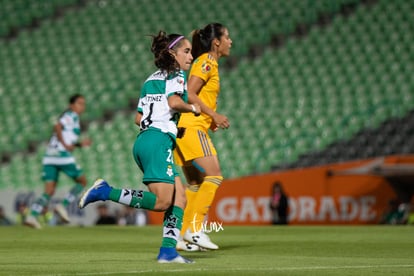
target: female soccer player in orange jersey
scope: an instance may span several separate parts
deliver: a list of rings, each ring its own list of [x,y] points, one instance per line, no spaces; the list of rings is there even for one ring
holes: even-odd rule
[[[194,61],[190,71],[188,84],[189,102],[200,104],[202,115],[197,117],[191,114],[182,114],[178,126],[184,133],[183,137],[177,140],[177,147],[175,153],[175,163],[181,166],[190,186],[186,189],[187,201],[181,234],[187,242],[209,249],[218,249],[217,245],[211,242],[208,236],[202,231],[201,226],[213,200],[217,189],[223,181],[222,174],[216,150],[209,136],[208,129],[215,131],[219,128],[228,128],[230,125],[227,117],[216,112],[217,106],[217,101],[220,91],[220,79],[218,65],[218,60],[222,57],[229,56],[232,42],[227,28],[219,23],[211,23],[200,29],[193,31],[192,42],[192,53]],[[187,249],[191,247],[183,247],[178,244],[178,249]]]

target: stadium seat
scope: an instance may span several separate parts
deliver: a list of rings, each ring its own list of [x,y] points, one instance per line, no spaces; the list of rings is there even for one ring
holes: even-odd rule
[[[413,5],[408,1],[381,1],[367,8],[357,0],[289,1],[224,1],[211,6],[208,15],[198,8],[206,4],[201,0],[197,0],[184,4],[166,5],[164,1],[87,1],[83,9],[69,11],[57,21],[49,19],[52,9],[64,5],[72,5],[77,1],[61,0],[36,4],[33,12],[22,11],[23,16],[15,16],[24,26],[31,16],[43,14],[46,18],[36,31],[23,30],[12,43],[0,43],[0,75],[1,115],[7,114],[1,136],[2,150],[17,152],[25,148],[30,140],[47,141],[54,118],[67,106],[67,96],[80,92],[86,95],[89,105],[83,119],[92,120],[88,133],[94,140],[92,147],[76,153],[88,176],[93,177],[108,173],[110,180],[119,183],[136,178],[139,172],[131,158],[131,145],[137,130],[133,123],[133,113],[124,117],[120,111],[105,127],[94,121],[102,119],[106,111],[128,110],[130,101],[137,101],[142,81],[154,68],[147,35],[163,29],[185,33],[212,20],[224,22],[229,27],[233,41],[232,55],[241,59],[231,71],[222,70],[221,80],[222,92],[219,99],[219,112],[228,115],[232,122],[231,129],[211,134],[218,151],[225,178],[266,171],[272,166],[289,167],[302,156],[308,158],[299,164],[311,164],[357,157],[358,147],[367,145],[367,138],[355,137],[355,145],[342,143],[342,147],[352,146],[350,153],[341,153],[341,146],[330,148],[331,144],[339,139],[351,138],[364,128],[374,129],[391,117],[403,118],[414,107],[412,65],[411,61],[414,52],[412,32],[405,31],[411,22]],[[315,24],[321,16],[342,12],[344,5],[355,5],[354,14],[332,17],[331,23],[322,28],[312,26],[306,36],[299,38],[292,36],[298,24]],[[273,35],[284,33],[287,38],[282,47],[264,49],[262,54],[252,59],[244,59],[252,46],[269,43]],[[23,182],[26,178],[8,172],[18,170],[20,162],[30,167],[33,174],[40,158],[29,162],[20,156],[6,168],[1,168],[10,180],[13,174]],[[387,138],[373,139],[363,156],[374,156]],[[24,2],[8,0],[8,11]],[[324,147],[329,150],[326,157],[322,155]],[[387,148],[383,152],[394,152],[393,148]],[[391,141],[395,146],[401,137]],[[2,20],[0,32],[6,28]],[[153,16],[162,12],[167,16]],[[168,14],[181,14],[173,17]],[[404,152],[411,148],[407,145]]]

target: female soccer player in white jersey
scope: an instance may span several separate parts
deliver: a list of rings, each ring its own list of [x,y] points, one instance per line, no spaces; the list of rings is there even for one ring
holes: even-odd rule
[[[89,138],[79,142],[80,130],[80,115],[85,111],[85,98],[79,94],[75,94],[69,98],[69,108],[60,116],[58,121],[54,126],[54,133],[50,140],[42,162],[43,166],[43,171],[42,178],[45,182],[45,189],[43,194],[32,205],[29,213],[24,222],[27,225],[39,229],[41,226],[37,219],[49,204],[50,198],[54,195],[58,181],[59,173],[62,172],[72,178],[76,183],[62,202],[55,206],[55,210],[64,222],[68,223],[70,219],[65,208],[76,199],[86,185],[87,181],[85,176],[80,168],[76,163],[75,158],[71,153],[75,148],[90,145]]]
[[[133,148],[133,156],[137,164],[144,174],[143,181],[147,186],[149,191],[126,189],[119,189],[112,187],[103,179],[98,179],[91,188],[84,193],[79,202],[79,207],[83,208],[90,203],[101,200],[109,200],[133,207],[156,211],[165,212],[163,227],[163,237],[161,247],[157,258],[159,263],[190,263],[191,261],[179,255],[176,250],[176,244],[181,230],[183,214],[186,202],[184,186],[175,170],[172,156],[177,134],[177,123],[181,112],[191,112],[198,116],[201,112],[199,104],[191,105],[187,103],[187,85],[184,71],[189,69],[192,61],[191,44],[184,36],[176,34],[168,35],[162,31],[153,38],[151,49],[154,55],[156,65],[159,69],[147,78],[143,86],[139,100],[135,122],[139,125],[141,130],[135,141]]]

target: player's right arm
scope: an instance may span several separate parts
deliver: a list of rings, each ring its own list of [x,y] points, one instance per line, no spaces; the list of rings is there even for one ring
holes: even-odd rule
[[[196,103],[192,104],[189,104],[183,101],[181,97],[177,95],[172,95],[168,97],[168,104],[170,107],[171,108],[179,112],[184,113],[191,112],[197,116],[200,115],[201,111],[200,105]]]

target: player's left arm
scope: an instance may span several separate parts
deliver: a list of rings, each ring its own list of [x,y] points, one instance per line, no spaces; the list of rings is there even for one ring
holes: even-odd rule
[[[83,138],[78,142],[73,145],[76,147],[77,147],[81,148],[90,146],[92,144],[92,140],[90,138],[86,137],[84,138]]]
[[[140,127],[140,125],[142,118],[143,114],[141,112],[137,111],[135,118],[135,124]]]
[[[59,142],[64,146],[67,151],[73,151],[75,149],[75,145],[69,145],[65,143],[63,136],[63,127],[59,120],[54,126],[54,131]]]
[[[202,88],[205,84],[205,81],[201,78],[197,76],[192,75],[189,80],[187,89],[188,91],[188,99],[189,103],[194,103],[198,104],[201,108],[201,112],[207,115],[213,119],[214,124],[218,127],[224,128],[228,128],[230,125],[230,123],[227,117],[227,116],[218,113],[213,110],[203,103],[198,96]]]

